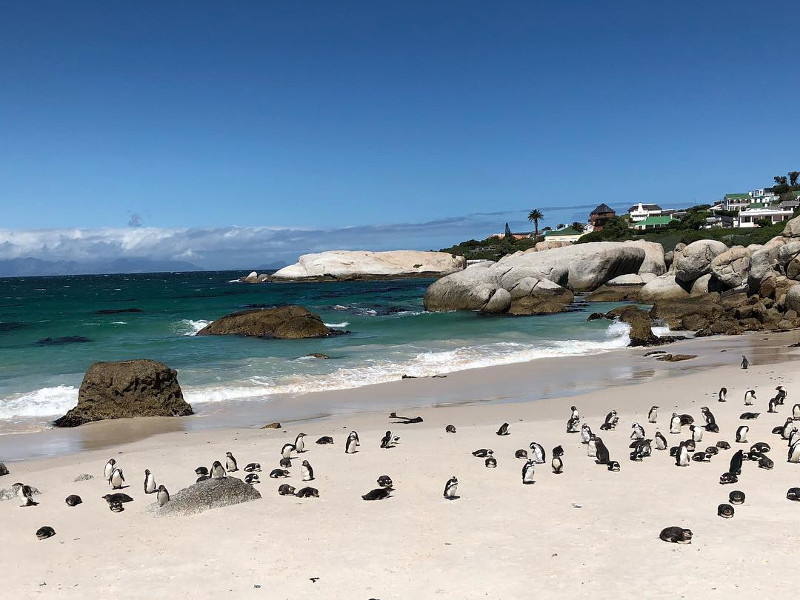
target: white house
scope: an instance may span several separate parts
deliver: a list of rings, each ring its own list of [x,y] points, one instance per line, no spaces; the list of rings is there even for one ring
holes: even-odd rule
[[[646,219],[649,217],[662,216],[662,208],[655,204],[648,204],[638,203],[638,204],[629,208],[628,212],[631,221],[635,223]]]
[[[786,221],[792,218],[793,210],[789,208],[769,207],[761,207],[757,208],[751,208],[740,210],[738,218],[738,226],[744,228],[757,227],[756,222],[762,219],[767,219],[774,223]]]

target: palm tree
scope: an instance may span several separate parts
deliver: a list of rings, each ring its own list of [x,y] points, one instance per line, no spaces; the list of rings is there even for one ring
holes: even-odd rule
[[[539,227],[538,229],[539,221],[544,218],[543,214],[539,209],[535,209],[530,212],[528,216],[528,220],[533,223],[535,228],[534,241],[538,241],[538,235]]]

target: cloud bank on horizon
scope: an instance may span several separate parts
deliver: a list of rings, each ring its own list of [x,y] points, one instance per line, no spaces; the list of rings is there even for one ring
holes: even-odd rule
[[[516,230],[529,229],[524,210],[476,214],[417,223],[379,224],[327,229],[256,226],[207,228],[162,228],[137,225],[125,228],[16,230],[0,229],[0,261],[31,259],[93,265],[123,260],[135,269],[135,261],[180,261],[205,269],[250,269],[293,263],[300,254],[338,249],[388,250],[399,249],[440,249],[470,238],[484,238],[493,233],[502,231],[506,221]],[[560,221],[585,220],[588,213],[584,207],[559,208],[551,207],[547,224],[556,225],[555,215],[561,214]]]

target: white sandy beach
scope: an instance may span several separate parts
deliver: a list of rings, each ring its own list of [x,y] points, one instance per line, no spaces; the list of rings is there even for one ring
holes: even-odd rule
[[[786,489],[800,485],[800,465],[786,463],[786,443],[770,431],[783,423],[800,394],[794,351],[783,354],[783,362],[762,364],[755,349],[749,371],[739,369],[739,355],[731,350],[728,365],[690,370],[693,361],[655,366],[685,373],[563,398],[398,410],[399,414],[424,417],[422,424],[394,425],[387,412],[337,416],[304,423],[284,423],[284,429],[233,428],[164,433],[129,443],[52,458],[7,463],[12,473],[0,479],[0,488],[18,481],[39,487],[38,507],[21,508],[18,499],[0,502],[3,585],[7,597],[294,598],[556,598],[579,594],[629,598],[664,594],[685,597],[774,597],[797,589],[794,558],[798,504],[786,500]],[[231,450],[240,463],[261,462],[261,500],[183,517],[156,518],[149,509],[155,498],[142,493],[143,470],[148,467],[172,494],[195,482],[194,468],[223,458]],[[697,450],[726,439],[733,446],[707,462],[678,468],[667,451],[656,451],[641,463],[628,460],[631,422],[639,421],[651,438],[658,427],[672,445],[691,437],[687,427],[680,436],[668,434],[671,412],[687,412],[701,423],[700,406],[710,406],[720,426],[720,434],[706,433]],[[524,385],[535,385],[536,363],[475,371],[441,380],[418,380],[372,387],[370,392],[387,401],[413,387],[438,386],[450,397],[480,384],[496,391],[494,399]],[[301,431],[308,433],[306,458],[314,467],[320,498],[302,499],[277,495],[280,482],[302,487],[296,460],[288,480],[268,479],[268,472],[277,466],[281,446]],[[614,474],[587,457],[579,435],[564,432],[571,403],[602,438],[622,470]],[[719,485],[733,452],[758,440],[771,444],[775,468],[768,472],[747,461],[738,485]],[[133,500],[122,513],[112,513],[101,496],[110,491],[101,470],[111,456],[123,467]],[[522,461],[513,452],[536,440],[547,449],[548,463],[537,467],[535,485],[521,485]],[[379,474],[391,475],[396,490],[388,501],[366,502],[359,497],[374,487]],[[694,530],[691,545],[667,544],[657,538],[662,528],[675,524]],[[717,507],[736,488],[748,496],[730,521],[717,516]],[[747,409],[762,413],[751,425],[747,445],[733,442],[740,414]],[[767,401],[781,383],[789,394],[778,414],[767,414]],[[552,447],[564,446],[564,474],[554,475],[548,466]],[[494,449],[499,467],[490,470],[470,452],[480,447]],[[459,500],[442,499],[443,484],[454,474],[459,478]],[[360,432],[360,452],[346,456],[343,443],[350,429]],[[614,407],[621,419],[615,431],[599,432],[604,415]],[[681,350],[702,347],[718,354],[722,341],[683,341]],[[389,428],[402,439],[395,449],[379,449],[379,440]],[[44,524],[55,528],[57,536],[40,542],[33,533]],[[658,425],[647,424],[646,414],[652,404],[660,405]],[[756,407],[743,406],[744,390],[757,390]],[[63,502],[68,494],[80,494],[84,503],[71,509]],[[335,437],[332,447],[312,443],[322,434]],[[619,353],[618,360],[645,354],[640,348]],[[494,435],[505,420],[511,424],[509,437]],[[717,390],[728,387],[728,403],[717,403]],[[776,344],[784,347],[797,336],[785,333]],[[80,473],[94,474],[94,480],[73,482]],[[454,436],[443,429],[451,422],[458,428]]]

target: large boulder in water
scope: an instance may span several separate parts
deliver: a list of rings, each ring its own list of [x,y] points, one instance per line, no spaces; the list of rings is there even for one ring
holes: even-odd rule
[[[177,377],[177,372],[161,362],[146,359],[117,362],[97,362],[87,370],[80,388],[77,406],[55,421],[54,425],[60,427],[73,427],[89,422],[110,419],[149,416],[185,416],[193,414],[192,408],[184,399]]]
[[[233,335],[283,339],[294,339],[324,337],[330,335],[331,331],[322,321],[318,315],[300,306],[291,305],[270,309],[258,309],[243,311],[224,316],[214,321],[199,331],[196,335]]]
[[[188,515],[200,513],[212,509],[261,499],[261,494],[251,485],[235,477],[229,476],[218,479],[208,479],[194,484],[177,492],[164,506],[155,508],[156,516],[173,515]]]

